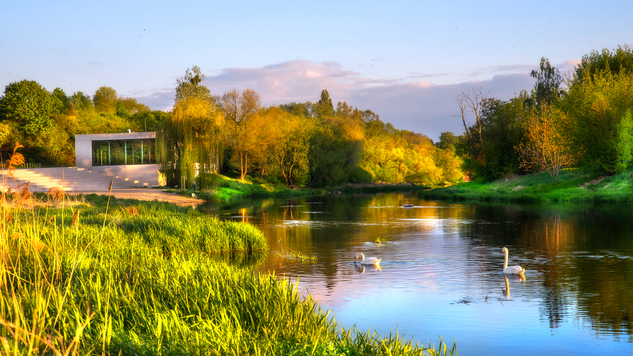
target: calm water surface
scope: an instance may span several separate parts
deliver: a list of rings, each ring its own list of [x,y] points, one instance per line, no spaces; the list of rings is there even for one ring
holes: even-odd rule
[[[460,355],[495,355],[505,353],[512,355],[633,355],[633,207],[566,207],[460,204],[419,200],[415,194],[380,194],[355,196],[328,196],[293,199],[251,201],[208,212],[223,219],[249,222],[263,230],[271,248],[269,256],[256,268],[295,280],[299,276],[300,290],[309,291],[322,307],[333,311],[338,321],[346,326],[354,324],[361,329],[371,328],[386,336],[392,329],[423,343],[437,343],[439,335],[449,343],[456,341]],[[515,276],[505,277],[502,272],[503,258],[499,253],[504,245],[510,250],[510,265],[518,264],[527,269],[524,280]],[[354,266],[353,257],[358,252],[382,258],[381,269]],[[318,258],[315,264],[303,264],[279,257],[281,252],[295,251]],[[415,204],[412,208],[401,207],[406,203]],[[377,238],[387,243],[376,243]]]

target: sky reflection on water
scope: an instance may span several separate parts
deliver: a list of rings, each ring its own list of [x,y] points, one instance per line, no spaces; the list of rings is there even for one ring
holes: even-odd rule
[[[333,310],[337,320],[346,326],[356,325],[361,329],[372,328],[385,335],[393,330],[424,343],[437,343],[439,335],[449,342],[456,340],[460,355],[487,355],[505,352],[514,355],[557,355],[594,354],[629,355],[633,353],[633,325],[629,315],[633,309],[633,230],[628,223],[632,217],[630,212],[573,207],[524,207],[504,205],[451,204],[419,200],[415,195],[385,194],[347,197],[318,197],[257,203],[246,206],[234,206],[218,213],[220,217],[251,222],[263,230],[273,251],[296,251],[319,258],[315,264],[300,264],[271,253],[259,270],[274,270],[277,274],[293,280],[300,276],[300,288],[308,290],[324,309]],[[519,264],[527,269],[524,279],[509,275],[507,284],[502,270],[503,258],[499,253],[503,245],[510,249],[509,265]],[[381,269],[354,266],[353,259],[357,252],[381,258]],[[415,204],[413,208],[402,208],[405,203]],[[387,243],[375,243],[377,238]]]

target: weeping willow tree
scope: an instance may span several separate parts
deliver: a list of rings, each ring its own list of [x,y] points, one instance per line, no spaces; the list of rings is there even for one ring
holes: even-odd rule
[[[158,133],[157,142],[161,165],[161,170],[165,175],[168,186],[186,188],[192,188],[194,179],[198,178],[198,187],[202,189],[206,188],[207,175],[216,174],[220,164],[222,148],[219,138],[224,119],[221,111],[216,108],[212,101],[207,98],[199,96],[192,96],[178,100],[170,117],[163,122],[162,130]]]

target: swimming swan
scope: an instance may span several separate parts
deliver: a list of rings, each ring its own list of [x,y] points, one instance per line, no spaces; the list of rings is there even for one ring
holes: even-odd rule
[[[360,253],[356,255],[354,259],[355,264],[358,260],[359,261],[361,265],[379,265],[381,258],[380,259],[373,257],[365,258],[365,255],[362,253]]]
[[[504,274],[516,274],[523,275],[525,271],[525,269],[520,266],[517,265],[508,267],[508,249],[505,247],[503,247],[500,253],[501,254],[505,254],[505,258],[504,262],[503,271]]]

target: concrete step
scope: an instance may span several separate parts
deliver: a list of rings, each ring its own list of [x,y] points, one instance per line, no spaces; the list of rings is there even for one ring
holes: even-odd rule
[[[2,177],[13,190],[21,184],[29,182],[29,187],[32,192],[46,192],[53,187],[60,187],[67,191],[84,191],[107,190],[112,180],[114,189],[125,189],[142,187],[143,183],[136,181],[130,181],[122,177],[112,176],[102,173],[81,168],[71,167],[65,167],[61,168],[18,169],[14,171],[14,180]],[[9,172],[2,172],[5,175]]]

